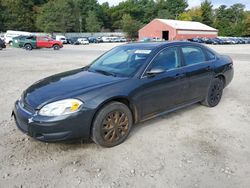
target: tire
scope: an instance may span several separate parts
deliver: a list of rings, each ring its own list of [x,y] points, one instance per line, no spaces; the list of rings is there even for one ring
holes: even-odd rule
[[[31,51],[32,49],[32,45],[30,44],[25,44],[24,47],[26,50]]]
[[[92,127],[92,140],[97,144],[103,147],[112,147],[120,144],[125,141],[129,134],[133,123],[132,116],[132,114],[130,110],[125,104],[118,102],[111,102],[100,109],[94,119]]]
[[[10,40],[9,45],[12,46],[13,42],[11,41]]]
[[[56,44],[54,46],[53,44],[53,49],[56,50],[60,50],[60,46]]]
[[[223,94],[224,84],[223,80],[219,79],[220,78],[216,78],[211,82],[208,93],[205,99],[202,103],[204,105],[210,107],[214,107],[218,105],[220,101]]]
[[[1,45],[0,46],[0,50],[2,50],[3,49]]]

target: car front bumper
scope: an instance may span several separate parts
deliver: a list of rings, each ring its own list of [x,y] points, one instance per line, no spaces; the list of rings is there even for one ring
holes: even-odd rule
[[[93,110],[87,109],[83,109],[77,113],[65,116],[52,117],[48,117],[40,116],[36,113],[33,113],[24,108],[19,101],[16,101],[12,115],[14,117],[17,127],[24,133],[36,139],[41,141],[52,142],[68,140],[81,138],[86,139],[90,138],[90,132],[92,119],[94,114]]]

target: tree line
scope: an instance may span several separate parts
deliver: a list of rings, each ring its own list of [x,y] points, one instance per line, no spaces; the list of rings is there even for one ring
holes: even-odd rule
[[[186,20],[193,21],[198,21],[218,29],[219,35],[226,36],[250,36],[250,12],[245,10],[245,5],[238,3],[228,7],[222,4],[219,8],[214,8],[210,0],[204,0],[199,6],[189,9],[187,0],[127,0],[115,6],[111,6],[107,3],[100,4],[95,0],[0,0],[0,31],[13,30],[19,30],[35,32],[45,32],[49,33],[54,32],[88,32],[111,31],[122,31],[127,32],[128,36],[132,38],[137,37],[137,31],[144,25],[148,23],[154,18]]]

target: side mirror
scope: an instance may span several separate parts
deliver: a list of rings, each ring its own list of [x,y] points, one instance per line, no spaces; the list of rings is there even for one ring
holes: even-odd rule
[[[164,73],[166,70],[161,67],[157,67],[153,68],[145,73],[149,76],[153,76],[159,74]]]

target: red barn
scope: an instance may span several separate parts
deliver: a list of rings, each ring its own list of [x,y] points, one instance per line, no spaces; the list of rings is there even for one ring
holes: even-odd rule
[[[158,38],[166,40],[182,40],[194,38],[199,37],[214,38],[218,36],[218,30],[206,25],[199,22],[189,21],[172,20],[166,19],[155,19],[139,30],[139,40],[141,40],[144,38]]]

